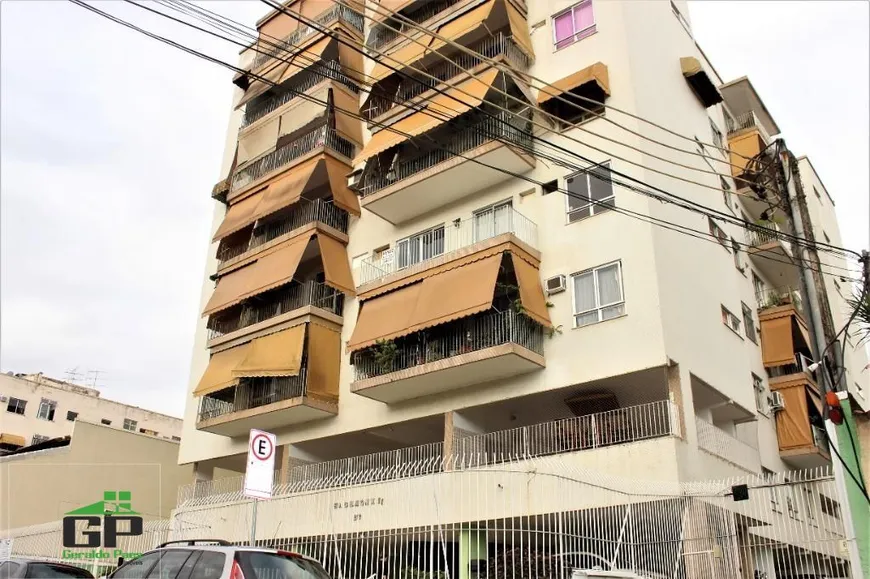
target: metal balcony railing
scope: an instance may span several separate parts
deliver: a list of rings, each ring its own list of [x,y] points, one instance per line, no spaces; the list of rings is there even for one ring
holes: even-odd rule
[[[752,110],[736,117],[726,117],[728,134],[730,135],[746,129],[755,128],[760,132],[765,143],[770,143],[771,138],[758,117]]]
[[[234,245],[221,245],[218,252],[219,267],[229,260],[237,257],[257,247],[309,223],[320,222],[344,233],[348,231],[349,214],[343,209],[326,200],[318,198],[313,200],[302,200],[292,206],[290,213],[285,217],[259,226],[253,230],[248,242]]]
[[[785,376],[802,373],[806,374],[812,377],[813,381],[816,381],[817,375],[815,371],[810,370],[810,365],[814,362],[802,353],[797,353],[795,363],[767,368],[768,375],[772,378]]]
[[[335,130],[324,125],[261,157],[240,169],[233,176],[231,191],[239,190],[267,174],[318,148],[328,147],[348,158],[352,158],[354,153],[354,145],[336,133]]]
[[[698,441],[698,446],[702,449],[723,459],[753,472],[760,472],[760,461],[758,449],[732,436],[714,425],[696,416],[696,425]]]
[[[646,404],[507,430],[461,438],[454,443],[455,453],[455,467],[476,467],[507,462],[525,458],[591,449],[680,434],[677,407],[669,401],[663,400]]]
[[[746,234],[747,244],[753,247],[757,247],[782,240],[784,233],[782,229],[778,224],[771,222],[765,222],[764,226],[747,226]]]
[[[431,168],[454,157],[493,141],[503,142],[527,150],[532,147],[530,121],[524,123],[512,115],[503,112],[491,117],[469,122],[476,117],[476,111],[472,111],[447,122],[427,135],[441,147],[404,159],[400,157],[389,170],[373,169],[364,174],[361,191],[364,197]],[[431,140],[423,137],[418,143],[425,144]]]
[[[820,427],[816,426],[812,426],[813,440],[815,446],[827,454],[830,454],[830,448],[828,439],[826,434],[824,430]]]
[[[304,364],[297,376],[249,378],[243,379],[235,388],[232,402],[208,396],[201,397],[198,414],[198,422],[241,411],[264,406],[285,400],[305,396],[306,387],[307,369]]]
[[[437,86],[454,78],[479,65],[483,62],[480,58],[461,52],[447,57],[451,61],[443,60],[426,69],[427,75],[408,71],[411,78],[403,77],[393,95],[373,95],[363,114],[368,120],[374,119]],[[480,53],[483,57],[494,58],[503,55],[525,70],[530,64],[529,58],[518,46],[511,37],[501,32],[469,46],[470,50]]]
[[[356,381],[371,378],[503,344],[514,343],[543,356],[543,329],[541,325],[527,317],[512,310],[501,312],[489,312],[454,321],[406,336],[390,343],[396,347],[391,356],[376,356],[376,349],[386,346],[374,346],[354,354],[353,361]]]
[[[788,286],[775,288],[766,288],[760,292],[755,293],[759,309],[763,309],[788,305],[792,305],[799,314],[804,315],[803,300],[802,295],[797,288]]]
[[[254,71],[268,60],[277,56],[285,57],[294,54],[298,48],[298,44],[315,34],[319,33],[319,29],[334,20],[342,20],[361,33],[364,29],[364,16],[344,5],[335,4],[312,19],[317,26],[315,27],[300,23],[299,27],[281,41],[269,38],[263,43],[270,47],[261,51],[254,59],[249,70]]]
[[[266,299],[243,304],[240,312],[236,315],[215,317],[209,320],[208,341],[305,306],[311,306],[320,308],[340,316],[343,314],[344,295],[340,292],[323,283],[311,281],[301,283],[293,282],[284,288],[272,291]]]
[[[341,83],[354,92],[359,93],[359,88],[344,72],[338,60],[331,60],[324,62],[319,62],[298,73],[286,82],[268,93],[254,99],[245,106],[245,112],[241,126],[243,128],[274,111],[306,91],[319,84],[328,78]]]
[[[390,18],[372,28],[366,44],[371,51],[376,51],[396,39],[400,31],[410,35],[416,31],[410,24]],[[423,23],[452,6],[463,0],[429,0],[421,3],[416,7],[400,13],[415,24]],[[382,7],[378,13],[382,15],[386,13]]]
[[[422,268],[430,260],[488,239],[504,234],[510,233],[533,248],[537,248],[537,227],[535,223],[509,206],[497,206],[490,209],[479,212],[471,218],[447,224],[440,228],[432,230],[413,244],[403,241],[392,245],[396,248],[382,252],[378,259],[367,258],[362,260],[357,273],[360,285],[370,283],[401,270],[415,271]],[[415,250],[422,245],[422,250]]]

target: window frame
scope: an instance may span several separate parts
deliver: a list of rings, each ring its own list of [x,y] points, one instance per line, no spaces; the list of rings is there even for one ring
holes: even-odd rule
[[[126,418],[125,417],[122,425],[122,429],[128,431],[132,432],[136,432],[138,427],[138,421],[134,419]]]
[[[595,19],[595,12],[593,0],[581,0],[571,6],[552,15],[551,20],[551,33],[553,42],[554,52],[568,47],[588,37],[597,32],[597,23]],[[588,4],[592,12],[592,24],[578,32],[575,28],[574,10],[584,4]],[[556,20],[566,14],[570,14],[573,33],[560,41],[557,36],[556,27]]]
[[[741,301],[741,307],[743,318],[744,335],[753,343],[757,345],[757,334],[755,321],[752,310],[746,303]]]
[[[35,445],[52,439],[50,438],[52,437],[35,433],[31,437],[31,445]]]
[[[396,261],[396,270],[400,271],[422,262],[446,254],[446,237],[447,229],[445,223],[441,223],[432,227],[423,230],[396,241],[393,251],[393,257]],[[408,243],[409,249],[412,238],[421,238],[425,235],[431,233],[439,229],[442,231],[441,251],[428,257],[423,257],[423,243],[419,243],[419,258],[415,261],[409,261],[402,266],[401,254],[402,255],[401,247],[403,243]]]
[[[621,260],[616,260],[597,266],[571,274],[572,322],[573,329],[581,328],[618,318],[627,315],[625,308],[626,299],[625,294],[623,274],[623,269]],[[604,304],[600,304],[600,295],[598,277],[598,271],[612,266],[617,265],[617,274],[619,282],[620,296],[620,300],[615,302]],[[576,278],[590,273],[593,275],[593,283],[596,305],[595,307],[581,312],[577,311],[575,283],[576,285]],[[622,314],[602,320],[601,311],[606,308],[622,305],[623,309]],[[598,320],[581,325],[578,325],[577,317],[593,312],[597,312]]]
[[[509,198],[472,211],[472,238],[474,243],[492,238],[505,233],[513,233],[514,226],[513,209],[513,199]],[[509,222],[507,231],[498,232],[495,221],[496,215],[496,210],[506,206],[509,210],[508,214]],[[488,214],[492,216],[493,224],[493,235],[481,238],[479,235],[479,218]]]
[[[111,426],[112,422],[112,421],[108,419],[102,418],[101,421],[101,425],[110,426]]]
[[[717,222],[708,215],[708,227],[710,235],[724,248],[730,253],[730,251],[727,245],[730,238]]]
[[[593,171],[600,167],[606,167],[612,176],[612,164],[610,159],[599,163],[593,166],[574,173],[565,177],[565,191],[569,190],[570,181],[579,177],[584,177],[586,181],[587,200],[584,206],[571,209],[570,203],[573,193],[564,195],[565,199],[566,215],[566,224],[570,225],[612,210],[616,207],[615,202],[615,193],[612,181],[608,184],[610,187],[610,195],[593,203],[591,195],[591,176]],[[574,220],[571,219],[572,214],[576,214],[588,208],[589,214],[578,218]],[[610,201],[611,205],[606,204]]]
[[[768,403],[768,388],[765,387],[763,378],[751,371],[751,375],[753,383],[753,389],[755,396],[756,409],[759,414],[768,417],[770,410]]]
[[[26,408],[28,401],[26,400],[10,396],[7,405],[6,412],[22,416],[25,416]],[[15,407],[16,408],[12,409],[13,403],[15,403]],[[18,412],[19,406],[20,402],[20,412]]]
[[[57,407],[57,402],[46,398],[41,398],[36,417],[37,419],[49,421],[53,422]]]
[[[711,127],[711,131],[713,136],[712,140],[714,145],[718,148],[718,152],[721,154],[723,153],[724,145],[724,136],[722,132],[713,120],[713,119],[708,116],[708,119]]]
[[[68,421],[76,422],[78,416],[78,412],[72,411],[67,411],[66,418],[67,422]]]
[[[722,323],[743,340],[741,332],[741,320],[723,304],[721,304]]]

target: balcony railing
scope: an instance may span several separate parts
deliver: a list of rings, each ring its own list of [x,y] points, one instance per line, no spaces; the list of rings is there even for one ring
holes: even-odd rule
[[[598,448],[679,434],[677,407],[669,401],[664,400],[656,402],[598,413],[491,433],[461,438],[455,442],[455,458],[459,466],[468,467],[496,464],[531,457]]]
[[[813,362],[803,354],[797,353],[795,363],[771,367],[767,369],[768,375],[772,378],[792,375],[802,373],[806,374],[812,377],[813,381],[817,380],[817,376],[815,371],[810,370],[810,366]]]
[[[430,134],[431,140],[438,144],[440,148],[430,150],[408,159],[399,159],[390,170],[373,169],[365,174],[362,191],[364,197],[431,168],[456,156],[481,146],[491,141],[500,141],[527,150],[532,147],[530,128],[530,122],[523,123],[514,116],[503,112],[468,125],[464,121],[470,120],[476,111],[473,111],[446,123]],[[424,143],[430,139],[420,139]]]
[[[696,423],[698,442],[700,448],[725,460],[753,472],[759,472],[760,457],[757,448],[737,439],[713,424],[696,417]]]
[[[543,356],[543,329],[541,325],[527,317],[512,310],[486,313],[451,322],[401,338],[393,342],[397,348],[389,358],[383,356],[375,357],[376,346],[355,353],[353,360],[356,381],[371,378],[507,343],[513,343]]]
[[[313,200],[303,200],[295,204],[287,216],[262,225],[254,229],[248,242],[231,245],[221,245],[217,257],[221,266],[227,261],[309,223],[320,222],[344,233],[348,231],[349,214],[343,209],[326,200],[318,198]]]
[[[793,306],[802,316],[804,312],[802,295],[798,289],[790,286],[785,286],[776,288],[766,288],[760,292],[755,293],[759,309],[764,309],[789,305]]]
[[[764,226],[748,226],[746,232],[748,246],[757,247],[783,240],[784,232],[778,224],[770,222],[765,222]]]
[[[316,149],[323,147],[328,147],[348,158],[352,158],[354,153],[354,144],[340,136],[332,129],[324,125],[259,158],[236,172],[233,177],[231,191],[237,191],[269,173]]]
[[[245,107],[245,112],[241,127],[245,127],[279,108],[297,97],[299,93],[303,93],[327,79],[332,79],[343,84],[354,92],[359,93],[359,87],[344,73],[340,63],[336,59],[324,62],[319,62],[302,71],[283,84],[274,89],[278,94],[270,92],[249,102]]]
[[[771,138],[758,117],[752,110],[736,117],[731,118],[727,116],[727,129],[729,135],[736,133],[743,130],[753,128],[759,131],[765,143],[770,143]]]
[[[344,295],[340,292],[323,283],[308,281],[303,283],[294,282],[287,286],[273,291],[270,298],[262,299],[256,302],[243,304],[240,313],[235,316],[219,316],[209,320],[208,341],[305,306],[314,306],[340,316],[343,314]]]
[[[198,414],[198,422],[241,411],[260,407],[286,400],[303,396],[306,389],[307,368],[303,365],[297,376],[252,378],[243,380],[235,388],[232,402],[206,396],[201,399]]]
[[[517,211],[509,207],[498,207],[479,213],[471,218],[445,225],[442,229],[431,230],[428,238],[419,240],[419,244],[430,249],[421,253],[409,250],[410,244],[393,244],[397,249],[384,251],[378,259],[363,259],[358,271],[360,285],[370,283],[401,270],[419,269],[424,266],[418,266],[438,257],[500,235],[510,233],[533,248],[537,246],[537,225]]]
[[[815,446],[825,453],[830,455],[830,448],[827,436],[825,431],[820,427],[816,426],[812,426],[813,441]]]
[[[368,48],[372,51],[376,51],[396,39],[400,31],[410,35],[416,31],[411,25],[401,21],[388,19],[372,29],[367,44]],[[463,0],[429,0],[406,12],[402,15],[416,24],[421,24],[452,6]],[[382,7],[378,12],[382,17],[385,13]]]
[[[285,57],[295,53],[299,44],[316,33],[326,24],[337,19],[343,20],[362,34],[364,27],[364,19],[363,15],[345,6],[339,4],[335,4],[312,19],[317,26],[315,27],[300,23],[299,27],[281,41],[267,38],[269,48],[259,53],[252,62],[250,70],[254,71],[268,60],[279,55]]]
[[[426,70],[426,75],[410,72],[410,78],[402,78],[392,98],[388,96],[374,95],[371,100],[367,109],[362,112],[368,120],[373,119],[435,87],[439,84],[454,78],[483,63],[480,58],[461,52],[455,55],[449,56],[449,60],[442,60]],[[469,49],[480,54],[486,58],[495,58],[502,54],[524,69],[529,66],[529,58],[518,46],[511,37],[501,33],[488,37],[475,44],[470,45]]]

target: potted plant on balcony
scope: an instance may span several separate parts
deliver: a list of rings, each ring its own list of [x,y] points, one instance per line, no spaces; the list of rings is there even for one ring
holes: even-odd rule
[[[394,363],[398,353],[398,348],[394,340],[378,340],[372,348],[372,352],[375,363],[382,373],[390,373],[393,369]]]

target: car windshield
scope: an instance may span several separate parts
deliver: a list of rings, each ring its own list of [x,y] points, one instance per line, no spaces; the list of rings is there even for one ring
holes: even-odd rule
[[[249,551],[239,553],[239,558],[246,579],[330,579],[328,574],[319,563],[296,556],[274,553]]]

